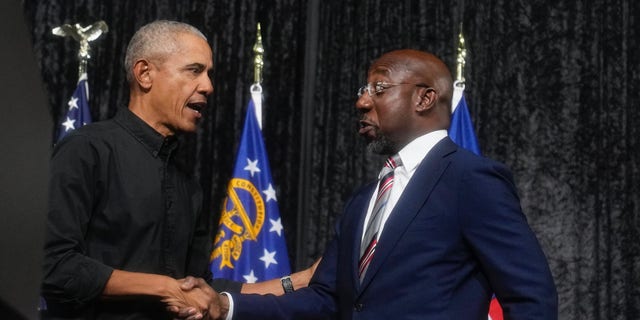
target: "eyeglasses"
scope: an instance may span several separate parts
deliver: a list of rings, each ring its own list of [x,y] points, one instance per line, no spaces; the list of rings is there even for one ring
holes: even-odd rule
[[[357,94],[360,98],[366,91],[370,97],[381,94],[385,90],[395,86],[404,85],[415,85],[416,87],[431,88],[425,84],[401,83],[391,83],[379,81],[372,83],[368,83],[360,88],[359,87]]]

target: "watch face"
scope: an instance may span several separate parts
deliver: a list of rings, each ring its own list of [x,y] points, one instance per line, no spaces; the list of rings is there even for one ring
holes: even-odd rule
[[[282,278],[281,277],[281,282],[283,289],[285,293],[289,293],[294,291],[293,285],[291,280],[290,276],[286,276]]]

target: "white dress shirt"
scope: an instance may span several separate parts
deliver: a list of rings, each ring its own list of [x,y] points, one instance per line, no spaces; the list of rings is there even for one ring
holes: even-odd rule
[[[438,130],[426,134],[415,139],[398,152],[403,165],[398,167],[394,171],[394,175],[393,186],[387,203],[384,209],[381,224],[377,234],[379,239],[388,218],[392,210],[395,206],[414,173],[417,167],[422,161],[431,149],[440,141],[448,135],[446,130]],[[367,212],[361,237],[364,237],[365,230],[373,210],[375,204],[375,200],[378,190],[377,186],[372,195]]]

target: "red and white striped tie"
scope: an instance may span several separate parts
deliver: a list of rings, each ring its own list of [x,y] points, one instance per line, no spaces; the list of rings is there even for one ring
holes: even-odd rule
[[[375,204],[365,230],[361,245],[359,265],[358,264],[360,281],[362,281],[369,265],[373,257],[377,243],[378,235],[383,219],[383,213],[389,198],[391,190],[393,186],[395,168],[403,165],[398,154],[388,158],[380,173],[380,177]]]

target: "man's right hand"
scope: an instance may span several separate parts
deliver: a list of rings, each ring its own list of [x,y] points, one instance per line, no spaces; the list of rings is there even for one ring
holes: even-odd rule
[[[220,297],[214,290],[210,288],[204,280],[191,277],[181,280],[177,280],[163,275],[140,273],[118,270],[114,270],[111,275],[103,291],[103,297],[108,298],[113,298],[127,296],[153,296],[157,297],[167,305],[167,310],[172,312],[181,319],[193,320],[206,319],[217,319],[222,316],[226,315],[228,308],[222,309],[220,305]],[[225,315],[221,315],[223,309]]]
[[[228,298],[215,292],[202,278],[188,277],[179,281],[182,295],[176,294],[177,297],[185,297],[174,300],[164,300],[168,305],[168,309],[173,312],[181,319],[193,320],[202,319],[210,319],[214,320],[221,319],[225,319],[228,311]]]

